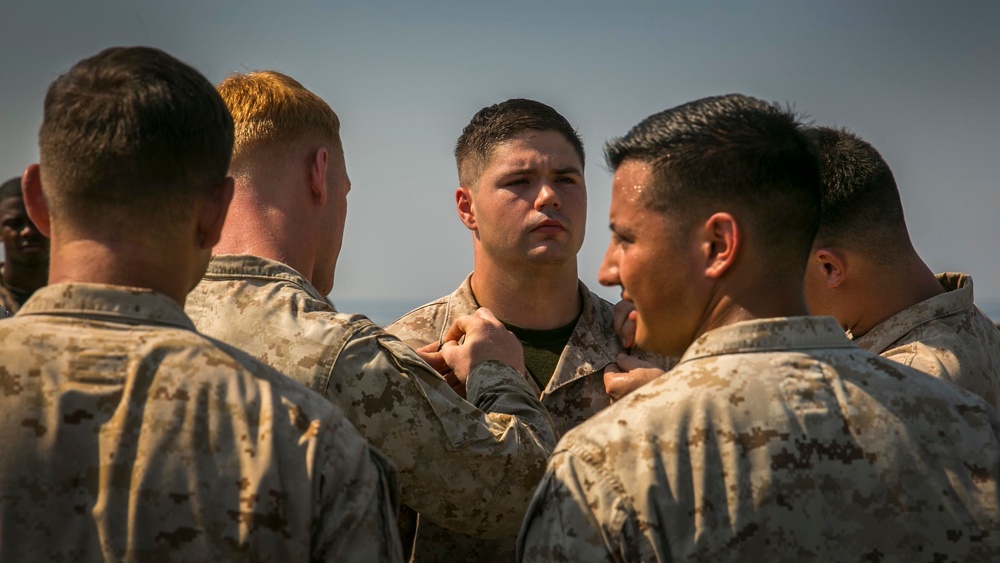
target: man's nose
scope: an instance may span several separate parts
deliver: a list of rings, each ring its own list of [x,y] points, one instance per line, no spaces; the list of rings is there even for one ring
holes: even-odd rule
[[[542,185],[536,197],[535,205],[536,209],[542,209],[551,206],[557,209],[562,205],[558,193],[549,182],[543,181]]]
[[[35,237],[42,236],[40,232],[31,220],[26,220],[20,231],[20,236],[25,238],[30,237]]]
[[[619,249],[613,240],[609,244],[599,269],[598,274],[598,280],[601,285],[608,286],[614,286],[621,285],[618,269],[617,256]]]

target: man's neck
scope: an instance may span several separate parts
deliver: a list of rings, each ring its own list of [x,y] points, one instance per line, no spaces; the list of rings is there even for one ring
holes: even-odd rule
[[[861,295],[857,301],[859,305],[856,320],[847,327],[855,338],[862,336],[881,323],[904,310],[947,291],[926,264],[915,253],[902,264],[887,265],[872,265],[857,282],[856,291]]]
[[[192,280],[198,279],[203,272],[204,263],[194,264],[195,260],[169,255],[162,245],[146,244],[136,240],[122,240],[111,243],[86,239],[77,239],[62,243],[53,237],[50,254],[49,283],[95,283],[151,289],[169,297],[182,306],[193,285]]]
[[[220,241],[213,249],[213,254],[218,255],[227,254],[256,256],[280,262],[290,267],[312,282],[316,259],[314,246],[308,233],[309,229],[298,220],[283,211],[282,206],[263,205],[258,201],[249,199],[246,194],[253,192],[253,188],[240,186],[237,190],[242,191],[241,195],[234,197],[223,229]]]
[[[474,294],[479,305],[489,308],[499,319],[509,324],[528,329],[543,330],[564,326],[577,317],[581,307],[581,298],[578,286],[577,269],[575,259],[559,266],[547,265],[509,266],[498,264],[490,260],[477,259],[471,283]]]
[[[0,275],[5,286],[16,291],[24,292],[29,294],[46,285],[48,277],[48,264],[32,266],[9,261],[2,264],[0,268]]]
[[[784,317],[808,316],[809,312],[806,303],[801,278],[790,278],[783,280],[777,277],[759,273],[744,277],[742,281],[735,279],[726,280],[725,284],[718,284],[713,288],[705,314],[696,331],[695,338],[711,330],[739,322],[751,320]],[[761,280],[770,280],[767,287],[761,287]]]

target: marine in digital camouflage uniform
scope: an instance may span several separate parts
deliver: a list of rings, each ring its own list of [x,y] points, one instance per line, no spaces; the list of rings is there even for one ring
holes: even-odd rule
[[[961,386],[984,398],[996,409],[1000,403],[1000,332],[989,318],[974,304],[972,277],[961,273],[943,273],[935,277],[947,291],[900,311],[853,340],[859,347]]]
[[[464,225],[473,232],[474,270],[452,294],[418,308],[385,328],[413,347],[442,342],[453,320],[485,305],[517,335],[525,349],[527,367],[535,385],[535,392],[552,416],[559,433],[565,432],[612,403],[605,387],[605,371],[620,372],[615,360],[627,353],[615,333],[612,307],[578,280],[576,256],[582,244],[586,217],[586,188],[583,174],[584,150],[580,138],[566,119],[551,107],[531,100],[513,99],[479,110],[464,130],[455,149],[460,185],[456,193],[458,214]],[[420,517],[411,561],[513,561],[515,553],[514,533],[508,539],[486,542],[446,530]],[[643,354],[643,359],[658,363],[648,370],[658,374],[671,362],[656,355]]]
[[[232,210],[206,276],[188,298],[187,309],[200,331],[243,349],[324,395],[341,408],[369,442],[382,450],[399,467],[402,499],[446,527],[483,537],[516,534],[528,502],[556,438],[551,419],[524,376],[520,347],[498,321],[466,316],[464,344],[451,342],[439,352],[427,352],[429,360],[445,363],[468,384],[467,401],[455,393],[448,382],[423,357],[361,315],[338,313],[323,297],[333,286],[334,267],[340,248],[349,184],[340,143],[338,118],[325,102],[284,74],[264,71],[231,76],[218,86],[236,121],[236,146],[230,171],[237,180]]]
[[[141,47],[109,49],[77,64],[49,87],[39,139],[41,160],[25,172],[25,202],[40,230],[51,237],[51,275],[59,282],[39,290],[14,317],[0,325],[0,561],[401,561],[395,518],[399,495],[392,464],[365,442],[340,411],[318,395],[237,349],[198,334],[181,308],[186,294],[199,280],[222,228],[233,185],[226,173],[233,142],[233,123],[222,101],[204,76],[161,51]]]
[[[553,373],[544,391],[535,390],[555,422],[557,431],[561,434],[608,406],[611,402],[604,388],[603,370],[615,361],[616,355],[626,352],[613,330],[612,306],[579,282],[579,291],[582,298],[582,312],[556,365]],[[442,343],[448,329],[457,317],[473,313],[479,306],[472,291],[469,276],[454,293],[418,308],[386,327],[386,331],[398,337],[411,347],[419,348],[435,342]]]
[[[669,356],[685,349],[677,367],[562,436],[519,535],[518,552],[521,561],[992,561],[1000,557],[1000,420],[982,398],[926,374],[852,346],[833,318],[806,316],[802,272],[820,217],[819,165],[794,116],[777,106],[737,94],[699,100],[653,115],[607,146],[608,163],[615,172],[610,213],[612,240],[598,276],[602,283],[621,285],[624,298],[635,303],[637,342]]]
[[[1000,408],[1000,333],[990,319],[973,304],[972,277],[959,273],[946,273],[935,276],[915,251],[908,234],[898,191],[891,169],[873,146],[847,130],[821,127],[808,130],[819,150],[824,191],[822,220],[806,273],[807,300],[813,313],[834,316],[858,346],[963,387],[982,397],[995,408]]]
[[[402,561],[396,525],[398,489],[393,465],[365,441],[338,410],[316,394],[237,349],[199,335],[177,302],[151,290],[96,284],[59,284],[40,289],[16,317],[0,323],[0,422],[5,461],[0,462],[0,561],[106,560],[155,561],[208,561],[269,558],[282,561]]]
[[[0,239],[3,243],[5,261],[0,263],[0,318],[3,318],[3,309],[15,313],[34,291],[46,284],[48,275],[49,247],[48,239],[42,235],[27,214],[21,191],[21,177],[12,178],[0,185]]]

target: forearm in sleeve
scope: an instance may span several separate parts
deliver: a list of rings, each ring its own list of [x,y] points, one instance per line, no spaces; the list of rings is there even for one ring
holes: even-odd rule
[[[395,463],[399,470],[403,502],[441,526],[478,537],[513,537],[517,532],[532,493],[544,470],[545,462],[557,439],[551,419],[522,376],[510,367],[492,361],[476,367],[470,375],[470,397],[488,413],[455,394],[445,380],[406,345],[373,326],[348,341],[337,359],[326,396],[341,407],[360,432]]]

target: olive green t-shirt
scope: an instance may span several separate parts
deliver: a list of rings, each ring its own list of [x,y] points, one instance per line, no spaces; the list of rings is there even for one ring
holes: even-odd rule
[[[566,325],[552,329],[540,330],[522,328],[507,323],[503,323],[518,339],[522,345],[526,368],[541,390],[545,389],[553,375],[561,355],[579,319],[579,313],[574,320]]]

